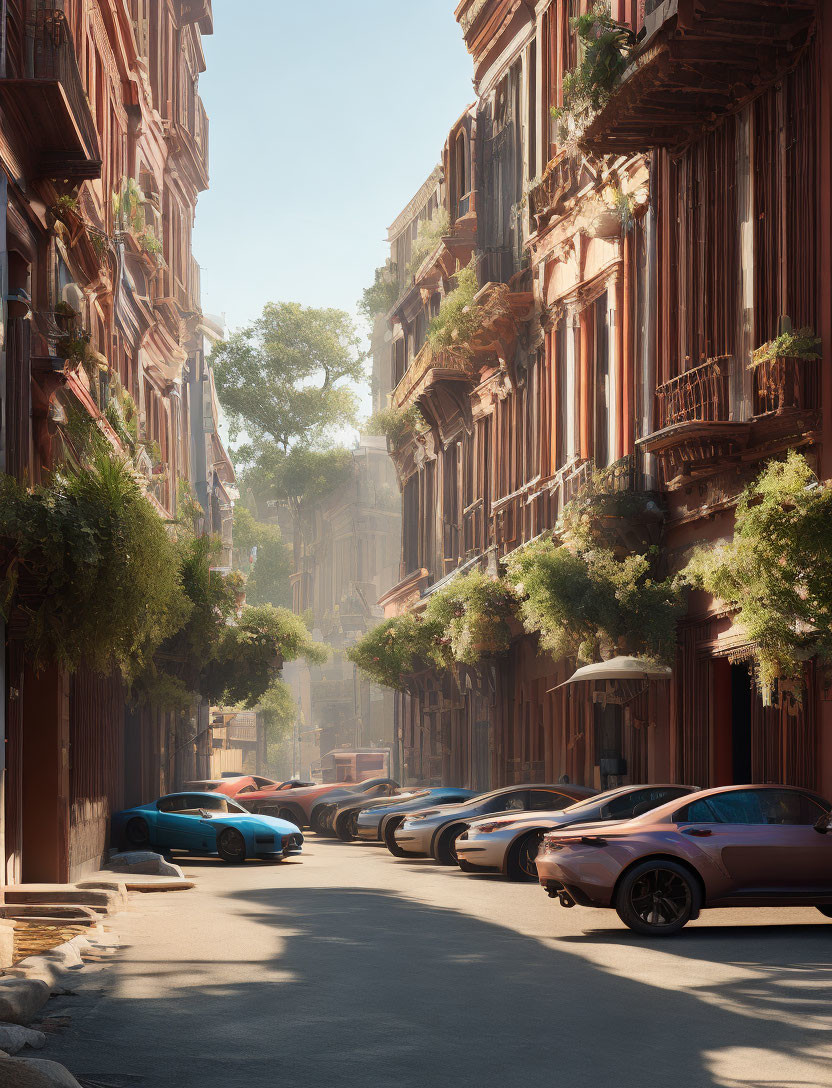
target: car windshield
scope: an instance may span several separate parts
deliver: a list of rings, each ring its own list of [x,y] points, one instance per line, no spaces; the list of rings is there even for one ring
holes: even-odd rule
[[[567,813],[602,804],[612,798],[626,793],[630,791],[633,787],[623,787],[615,790],[611,790],[589,796],[562,810]]]

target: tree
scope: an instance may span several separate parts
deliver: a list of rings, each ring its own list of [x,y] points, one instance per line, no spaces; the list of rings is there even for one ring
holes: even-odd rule
[[[301,502],[331,492],[345,479],[352,454],[336,441],[337,434],[357,423],[359,405],[355,387],[366,380],[361,340],[350,316],[341,310],[308,308],[295,303],[269,303],[258,321],[214,346],[212,357],[217,388],[230,423],[233,439],[245,434],[247,441],[235,451],[236,461],[245,467],[241,482],[258,497],[287,501],[297,519]]]
[[[364,363],[366,357],[360,347],[360,337],[349,315],[341,310],[304,307],[296,303],[268,303],[258,321],[215,345],[211,358],[219,396],[230,422],[233,438],[243,432],[258,446],[275,444],[285,455],[293,445],[312,447],[331,440],[335,432],[357,421],[358,401],[353,386],[365,380]]]
[[[258,521],[246,506],[236,506],[234,513],[234,541],[233,566],[247,576],[246,589],[247,602],[253,605],[272,604],[276,606],[289,607],[291,603],[291,592],[289,578],[293,568],[291,549],[285,544],[279,526]],[[251,561],[256,548],[256,560]]]

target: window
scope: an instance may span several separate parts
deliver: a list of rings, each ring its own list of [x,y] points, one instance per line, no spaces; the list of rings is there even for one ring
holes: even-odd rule
[[[173,795],[160,799],[157,803],[157,809],[161,812],[175,812],[184,810],[189,807],[187,795]]]
[[[608,819],[623,819],[636,815],[635,810],[641,806],[657,807],[687,792],[686,790],[667,788],[651,788],[626,792],[611,799],[602,809],[602,815]],[[647,807],[642,811],[650,811]]]
[[[765,820],[768,824],[799,825],[814,825],[825,810],[808,796],[797,791],[783,789],[760,791],[760,800]]]
[[[528,802],[528,791],[523,790],[514,792],[499,794],[491,799],[485,812],[497,812],[519,810],[526,810]]]
[[[542,790],[530,790],[530,797],[529,808],[533,810],[550,811],[559,811],[573,802],[573,799],[557,792]]]

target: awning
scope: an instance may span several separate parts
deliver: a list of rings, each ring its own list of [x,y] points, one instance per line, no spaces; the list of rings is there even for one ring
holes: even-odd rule
[[[553,691],[567,685],[583,681],[625,680],[669,680],[672,675],[672,668],[655,663],[643,658],[624,656],[618,656],[605,661],[590,664],[580,668],[565,682],[548,690]]]

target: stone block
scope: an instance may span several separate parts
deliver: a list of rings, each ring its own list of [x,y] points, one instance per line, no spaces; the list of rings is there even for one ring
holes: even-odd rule
[[[18,1053],[25,1047],[36,1049],[42,1048],[46,1042],[46,1037],[45,1033],[16,1024],[0,1023],[0,1048],[10,1055]]]
[[[78,1082],[66,1068],[58,1063],[42,1059],[9,1057],[1,1060],[0,1067],[0,1085],[4,1088],[81,1088]]]
[[[110,857],[106,864],[105,869],[121,873],[138,874],[149,874],[172,877],[183,877],[182,869],[155,852],[147,851],[132,851],[116,854]]]
[[[14,955],[14,926],[13,921],[0,918],[0,970],[12,966]]]
[[[0,978],[0,1023],[28,1024],[48,1000],[50,995],[50,988],[44,981],[37,979]]]

